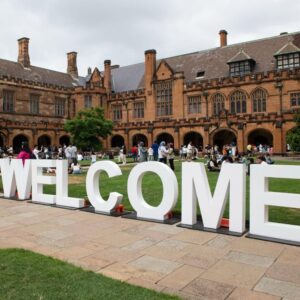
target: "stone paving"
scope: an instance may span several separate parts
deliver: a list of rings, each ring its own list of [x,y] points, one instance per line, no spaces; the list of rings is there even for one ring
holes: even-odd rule
[[[83,268],[129,283],[168,293],[175,294],[184,299],[286,299],[300,299],[300,247],[297,247],[245,238],[240,238],[212,233],[189,230],[174,226],[105,216],[74,210],[69,210],[17,201],[0,199],[0,248],[19,247],[67,261]]]

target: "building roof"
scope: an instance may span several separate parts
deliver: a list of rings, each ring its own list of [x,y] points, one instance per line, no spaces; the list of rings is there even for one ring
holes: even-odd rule
[[[29,81],[45,84],[54,85],[66,88],[71,88],[76,86],[85,84],[84,78],[80,77],[77,79],[73,79],[69,74],[55,71],[47,69],[34,66],[30,66],[30,68],[24,68],[20,63],[2,59],[0,59],[0,76],[8,76],[19,79]]]
[[[242,48],[236,55],[226,62],[228,63],[239,62],[247,60],[252,60],[252,59],[247,53],[246,54]]]
[[[175,72],[183,71],[186,82],[196,81],[197,72],[205,72],[203,77],[200,78],[204,80],[229,76],[229,69],[227,62],[239,53],[242,48],[247,57],[248,56],[256,62],[254,73],[265,72],[274,70],[276,65],[274,55],[277,52],[287,44],[292,42],[295,47],[300,47],[300,32],[286,34],[252,41],[235,44],[177,56],[167,58],[163,58],[173,70]],[[120,92],[144,88],[144,63],[122,67],[112,70],[113,88],[114,92]],[[157,68],[162,60],[157,60]]]

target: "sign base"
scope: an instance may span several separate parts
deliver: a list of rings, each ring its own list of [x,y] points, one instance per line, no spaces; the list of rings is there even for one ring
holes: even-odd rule
[[[287,240],[279,239],[263,236],[252,234],[251,235],[250,233],[245,236],[248,238],[256,239],[265,241],[278,243],[282,244],[286,244],[300,247],[300,242],[293,241]]]
[[[142,218],[138,218],[136,212],[130,212],[129,214],[122,216],[124,218],[136,220],[152,222],[157,223],[165,224],[169,225],[173,225],[179,222],[180,222],[180,218],[174,217],[162,221],[151,219]]]
[[[92,206],[87,206],[89,207],[80,208],[80,212],[81,211],[92,213],[103,215],[117,217],[123,216],[131,213],[130,211],[126,211],[120,212],[114,211],[110,213],[108,213],[96,211],[94,207]]]
[[[243,233],[242,233],[230,231],[229,228],[221,227],[217,229],[208,228],[204,227],[202,221],[198,220],[196,224],[192,225],[186,225],[181,223],[176,226],[179,227],[195,230],[210,232],[217,233],[221,234],[234,236],[239,237],[243,236],[247,231],[246,229]]]

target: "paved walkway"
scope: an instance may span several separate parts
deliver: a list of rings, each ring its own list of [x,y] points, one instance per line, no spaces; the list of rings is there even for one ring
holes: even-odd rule
[[[77,211],[68,210],[21,202],[0,199],[0,248],[17,247],[23,248],[68,261],[85,269],[91,270],[123,281],[157,290],[175,294],[188,299],[300,299],[300,248],[296,247],[244,238],[238,238],[217,234],[184,229],[174,226],[110,217]]]

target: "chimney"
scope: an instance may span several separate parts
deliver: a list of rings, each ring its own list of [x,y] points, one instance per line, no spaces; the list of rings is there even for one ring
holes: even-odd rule
[[[146,91],[151,91],[152,87],[153,76],[155,75],[156,69],[156,50],[152,49],[150,50],[146,50],[145,53],[145,87]]]
[[[104,86],[106,89],[107,93],[110,93],[111,91],[111,61],[109,60],[105,60],[104,63]]]
[[[227,46],[227,34],[228,34],[226,30],[221,30],[219,31],[220,39],[220,47],[224,47]]]
[[[29,49],[29,38],[24,37],[19,39],[18,40],[18,63],[22,64],[24,66],[22,67],[29,68],[30,66]]]
[[[67,73],[73,77],[78,77],[77,60],[77,52],[73,52],[75,51],[67,53]]]

